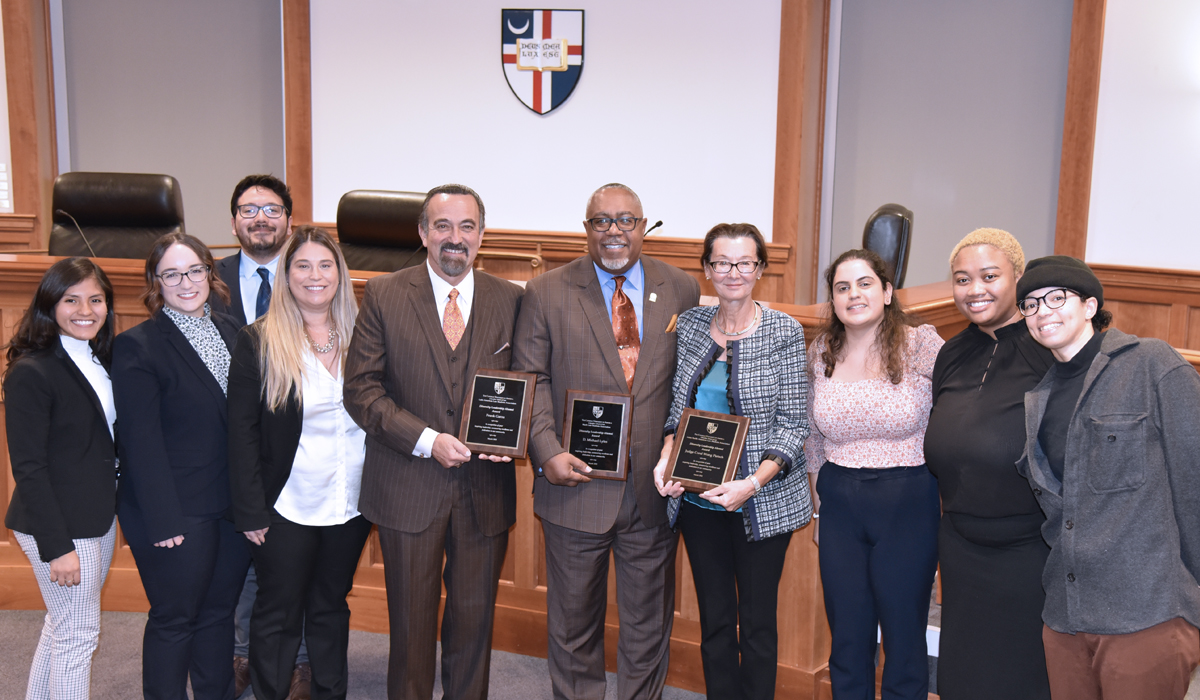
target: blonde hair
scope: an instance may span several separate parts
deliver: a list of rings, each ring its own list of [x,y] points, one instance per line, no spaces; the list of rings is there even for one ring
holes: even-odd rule
[[[358,308],[347,266],[337,243],[324,229],[314,226],[300,226],[295,229],[282,258],[282,275],[277,274],[268,313],[255,322],[260,339],[259,358],[262,381],[262,396],[269,410],[277,411],[293,396],[302,407],[303,403],[302,389],[305,370],[304,356],[311,346],[305,334],[303,319],[288,284],[290,268],[300,245],[311,242],[321,245],[333,253],[338,269],[338,285],[330,306],[331,320],[340,338],[338,356],[340,371],[344,374],[347,349],[354,329]]]
[[[990,245],[996,248],[1009,259],[1017,276],[1023,274],[1025,266],[1025,257],[1022,247],[1015,237],[1007,231],[993,228],[980,228],[971,232],[954,247],[949,258],[949,264],[953,271],[954,262],[958,254],[965,248],[977,245]]]

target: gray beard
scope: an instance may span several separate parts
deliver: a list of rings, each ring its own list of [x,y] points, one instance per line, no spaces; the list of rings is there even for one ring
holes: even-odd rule
[[[601,258],[601,265],[606,268],[613,271],[623,269],[629,262],[631,258],[628,257],[616,260],[609,260]]]
[[[456,277],[466,271],[469,263],[466,259],[460,260],[443,255],[439,250],[438,260],[440,267],[445,274],[451,277]]]

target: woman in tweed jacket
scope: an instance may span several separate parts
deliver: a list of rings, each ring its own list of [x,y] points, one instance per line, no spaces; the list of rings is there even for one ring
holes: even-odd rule
[[[761,233],[751,224],[719,224],[705,238],[702,263],[717,292],[720,305],[695,307],[677,319],[677,365],[673,388],[674,395],[662,457],[654,472],[659,492],[668,497],[669,520],[682,531],[694,578],[701,617],[701,651],[708,696],[713,697],[773,698],[777,658],[776,608],[778,587],[792,531],[809,523],[812,509],[802,447],[809,430],[806,414],[806,357],[802,326],[786,314],[762,307],[752,300],[752,290],[766,263],[766,247]],[[685,494],[679,482],[664,482],[665,468],[682,410],[691,407],[752,418],[736,479],[702,494]]]

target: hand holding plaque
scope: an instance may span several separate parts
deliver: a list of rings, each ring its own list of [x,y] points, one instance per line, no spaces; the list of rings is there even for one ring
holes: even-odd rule
[[[630,436],[632,423],[632,396],[602,392],[587,392],[568,390],[566,394],[566,406],[562,432],[563,448],[587,464],[593,470],[586,475],[590,478],[625,480],[627,475]]]
[[[536,375],[491,369],[480,369],[471,380],[462,412],[459,440],[472,452],[517,458],[525,458],[536,382]]]
[[[702,493],[735,479],[751,418],[705,411],[689,408],[682,411],[664,481],[674,481],[680,483],[687,492]]]

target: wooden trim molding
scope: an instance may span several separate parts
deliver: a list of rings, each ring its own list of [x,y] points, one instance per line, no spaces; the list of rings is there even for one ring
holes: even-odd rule
[[[1054,249],[1055,253],[1085,259],[1096,122],[1099,94],[1106,0],[1074,0],[1062,142]]]
[[[312,221],[313,203],[311,74],[311,44],[310,11],[308,0],[282,0],[282,11],[284,68],[285,154],[286,179],[293,198],[292,218],[298,224]]]
[[[781,11],[779,74],[774,192],[773,243],[792,246],[793,255],[784,272],[782,284],[787,301],[802,304],[815,302],[817,292],[821,178],[824,126],[825,73],[828,39],[829,0],[783,0]]]
[[[54,113],[47,0],[0,0],[2,7],[10,144],[12,164],[11,183],[15,214],[32,218],[36,238],[25,248],[40,248],[46,239],[49,227],[52,185],[56,174],[55,118]]]

